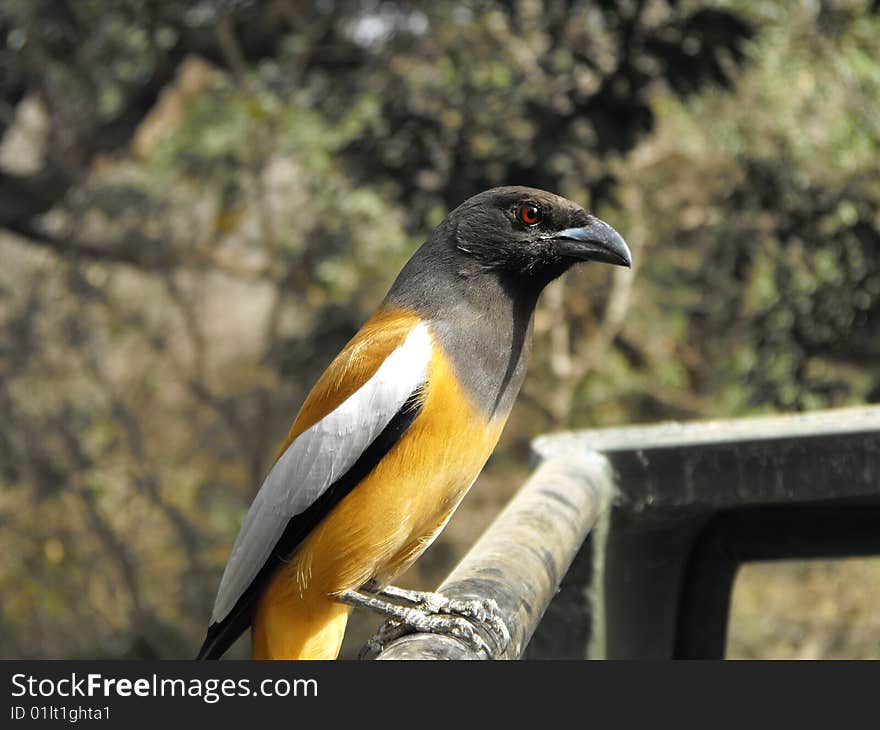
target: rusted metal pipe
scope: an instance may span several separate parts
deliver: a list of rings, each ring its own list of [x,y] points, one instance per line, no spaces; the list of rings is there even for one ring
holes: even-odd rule
[[[596,453],[571,453],[552,457],[541,463],[509,504],[437,590],[447,597],[460,600],[493,599],[512,639],[504,652],[494,657],[471,648],[452,636],[437,634],[410,634],[390,643],[376,658],[385,660],[398,659],[519,659],[572,561],[600,514],[609,507],[614,490],[612,471],[604,457]]]

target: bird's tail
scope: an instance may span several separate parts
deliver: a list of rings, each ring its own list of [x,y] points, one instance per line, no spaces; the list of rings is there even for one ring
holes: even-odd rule
[[[335,659],[339,653],[350,611],[349,607],[316,590],[308,591],[303,595],[296,591],[286,590],[273,582],[261,599],[253,624],[253,659]]]
[[[212,623],[209,627],[206,637],[196,659],[205,660],[219,659],[238,638],[251,624],[251,619],[258,594],[254,591],[249,591],[237,602],[231,613],[218,623]]]

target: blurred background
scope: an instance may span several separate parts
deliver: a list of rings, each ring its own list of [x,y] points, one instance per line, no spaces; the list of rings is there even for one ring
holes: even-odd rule
[[[200,644],[223,566],[241,519],[311,383],[376,305],[406,258],[451,208],[481,189],[509,183],[543,187],[581,202],[621,231],[634,249],[634,271],[582,266],[549,288],[537,313],[535,355],[521,398],[495,456],[446,532],[401,583],[433,588],[524,479],[532,436],[565,428],[801,410],[880,401],[880,2],[876,0],[657,0],[430,2],[255,0],[3,0],[0,17],[0,657],[191,657]],[[880,657],[880,561],[750,565],[736,581],[729,656]],[[359,616],[345,651],[355,651],[372,624]]]

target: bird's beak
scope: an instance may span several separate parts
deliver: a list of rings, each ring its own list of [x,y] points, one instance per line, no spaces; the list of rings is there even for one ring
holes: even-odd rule
[[[556,249],[561,255],[583,261],[596,261],[628,267],[632,267],[632,255],[624,239],[612,226],[597,218],[591,217],[590,222],[582,227],[565,229],[552,235]]]

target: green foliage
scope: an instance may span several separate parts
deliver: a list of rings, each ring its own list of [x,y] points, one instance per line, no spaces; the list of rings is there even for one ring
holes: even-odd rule
[[[700,195],[665,212],[678,221],[679,231],[662,232],[676,237],[694,287],[715,293],[710,302],[683,312],[689,323],[686,338],[707,357],[692,374],[707,393],[725,394],[734,414],[759,407],[810,408],[864,402],[878,386],[878,272],[880,268],[880,220],[876,214],[880,193],[876,169],[880,137],[875,111],[880,94],[880,18],[860,12],[856,6],[825,7],[818,12],[797,5],[791,12],[768,22],[749,50],[752,62],[741,78],[734,96],[711,90],[683,104],[670,98],[661,103],[669,140],[687,139],[684,159],[674,158],[675,166],[687,165],[687,177],[705,181],[712,195]],[[669,280],[649,262],[644,276],[666,286]],[[702,224],[694,229],[681,213],[696,215]],[[658,173],[661,178],[672,173],[665,167]]]

